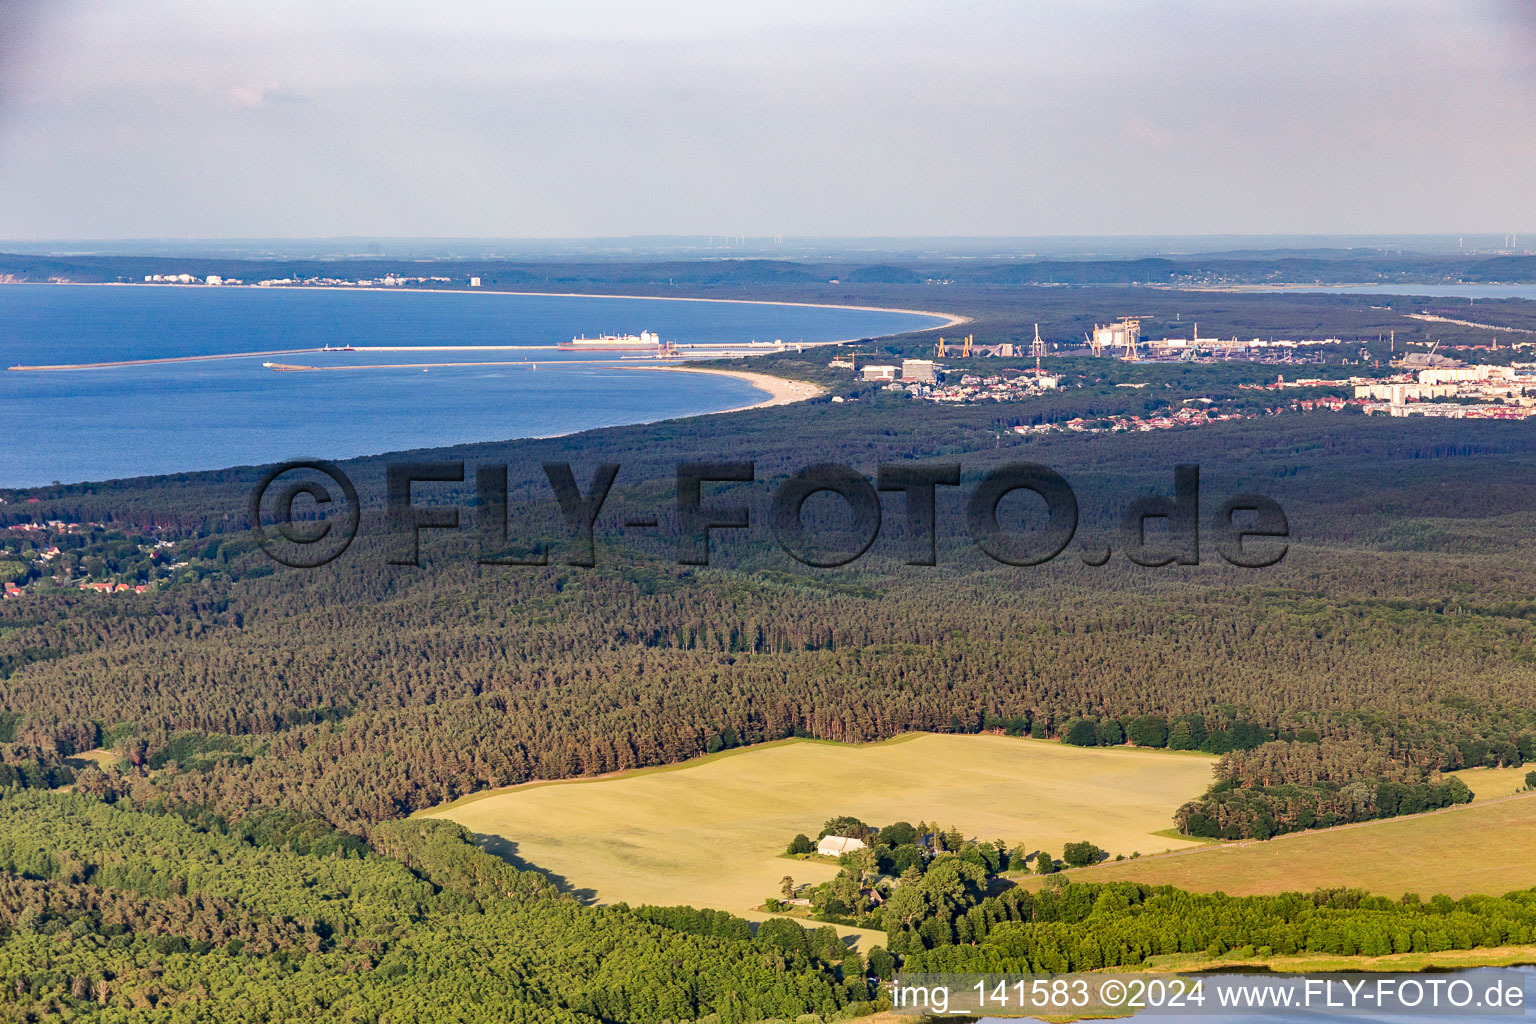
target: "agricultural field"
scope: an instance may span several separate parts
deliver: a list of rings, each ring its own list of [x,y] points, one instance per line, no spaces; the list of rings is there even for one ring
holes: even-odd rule
[[[1473,791],[1475,804],[1512,795],[1524,791],[1526,787],[1525,778],[1536,766],[1527,764],[1516,767],[1490,768],[1481,767],[1465,769],[1450,773],[1460,778]]]
[[[1536,885],[1536,793],[1505,795],[1487,784],[1504,770],[1478,769],[1463,775],[1471,786],[1486,785],[1492,795],[1469,804],[1410,817],[1382,820],[1282,836],[1271,840],[1224,844],[1132,862],[1112,862],[1069,872],[1064,877],[1083,882],[1133,881],[1173,885],[1184,889],[1242,895],[1314,890],[1319,887],[1355,887],[1394,897],[1412,891],[1427,899],[1432,895],[1499,894]]]
[[[834,864],[781,857],[788,840],[800,831],[815,837],[825,819],[848,813],[875,825],[922,820],[956,826],[969,836],[1010,841],[1058,853],[1066,842],[1087,839],[1115,854],[1182,848],[1194,844],[1164,835],[1176,807],[1208,787],[1214,759],[1207,755],[1117,748],[1079,748],[1058,743],[990,735],[909,734],[866,746],[791,740],[725,752],[670,767],[595,779],[529,784],[476,795],[422,813],[457,821],[479,835],[493,836],[486,848],[550,873],[599,902],[686,904],[743,914],[777,891],[784,875],[815,884],[835,876]]]

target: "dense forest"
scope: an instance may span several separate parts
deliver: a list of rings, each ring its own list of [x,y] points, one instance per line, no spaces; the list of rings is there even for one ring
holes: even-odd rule
[[[1237,898],[1131,884],[1063,884],[986,896],[986,843],[940,853],[886,906],[893,946],[851,953],[828,927],[808,929],[782,917],[756,927],[730,913],[681,907],[582,907],[535,872],[520,872],[474,846],[459,825],[417,818],[373,826],[368,844],[280,813],[243,827],[212,816],[146,812],[84,796],[12,790],[0,804],[0,1007],[13,1019],[105,1019],[261,1021],[322,1012],[335,1021],[434,1020],[557,1022],[727,1022],[849,1019],[883,1006],[877,985],[899,965],[912,971],[1063,971],[1139,965],[1152,956],[1182,952],[1253,959],[1307,952],[1347,957],[1527,944],[1536,939],[1536,890],[1486,897],[1387,900],[1348,890]]]
[[[993,730],[1081,740],[1079,722],[1166,718],[1172,743],[1219,750],[1232,740],[1317,735],[1323,747],[1345,740],[1367,743],[1390,765],[1425,770],[1520,762],[1533,730],[1529,622],[1522,609],[1354,597],[1333,608],[1311,597],[1169,583],[1131,594],[1079,581],[1033,596],[1012,589],[1007,575],[983,569],[942,579],[831,584],[768,571],[743,575],[652,564],[626,570],[544,570],[508,579],[445,566],[408,580],[370,582],[376,601],[349,599],[333,573],[262,577],[230,585],[228,596],[173,591],[155,598],[164,615],[94,595],[59,599],[73,612],[25,621],[21,601],[7,604],[11,638],[56,652],[0,679],[6,705],[21,714],[5,759],[46,764],[106,744],[124,756],[126,772],[77,769],[81,789],[155,794],[237,815],[254,799],[356,828],[485,787],[672,762],[730,744],[799,735],[865,741],[913,729],[962,732]],[[1342,694],[1316,685],[1324,677],[1350,680]]]
[[[810,932],[787,920],[757,935],[707,933],[645,908],[587,908],[557,893],[541,874],[517,871],[472,845],[457,825],[435,821],[390,822],[372,830],[372,850],[340,836],[278,827],[241,831],[219,821],[129,810],[84,796],[10,792],[0,802],[0,1009],[8,1019],[99,1017],[114,1019],[268,1021],[322,1013],[336,1021],[429,1020],[662,1024],[673,1021],[739,1022],[817,1014],[832,1020],[872,1010],[863,962],[826,931]]]
[[[1349,957],[1529,944],[1536,938],[1536,889],[1495,896],[1474,896],[1454,901],[1440,895],[1426,901],[1410,894],[1397,901],[1348,889],[1249,897],[1189,893],[1171,888],[1118,883],[1107,885],[1070,884],[1033,894],[1016,889],[974,905],[961,919],[976,941],[944,942],[906,955],[905,970],[936,972],[1063,972],[1142,964],[1150,957],[1175,953],[1231,954],[1240,959],[1304,953]]]
[[[1274,366],[1139,367],[1148,389],[1117,388],[1132,370],[1108,360],[1061,360],[1083,383],[1036,403],[944,408],[831,377],[824,358],[786,353],[764,367],[825,383],[842,399],[532,441],[469,445],[410,457],[507,466],[510,534],[549,549],[547,566],[479,565],[474,481],[421,488],[417,502],[462,508],[466,529],[423,532],[421,566],[389,564],[383,456],[344,462],[362,497],[362,531],[345,556],[315,571],[274,566],[251,536],[245,510],[260,468],[3,492],[0,526],[57,520],[104,523],[69,558],[132,570],[150,537],[183,566],[143,595],[39,587],[0,604],[0,800],[6,996],[20,1013],[69,1015],[88,1006],[153,1007],[162,1018],[266,1019],[288,1006],[324,1007],[340,1019],[410,1019],[481,998],[486,1020],[741,1020],[850,1012],[872,997],[865,971],[819,932],[757,929],[687,908],[585,908],[473,849],[461,834],[401,817],[483,788],[656,765],[788,735],[863,742],[914,730],[1011,733],[1072,743],[1200,749],[1223,756],[1211,792],[1178,812],[1177,825],[1197,835],[1254,836],[1441,806],[1467,798],[1440,772],[1536,759],[1536,563],[1528,550],[1536,460],[1525,423],[1388,420],[1323,412],[1276,415],[1157,435],[1021,436],[1010,428],[1039,419],[1136,409],[1274,378]],[[1018,852],[994,847],[995,866],[953,855],[913,896],[888,948],[931,969],[1127,963],[1170,949],[1436,949],[1530,940],[1531,897],[1387,905],[1352,893],[1233,901],[1124,886],[987,894],[983,881]],[[898,494],[886,494],[880,536],[865,557],[840,569],[811,569],[788,558],[768,528],[770,495],[794,471],[830,460],[873,478],[882,463],[960,464],[961,485],[938,488],[934,566],[907,565],[912,535]],[[1079,332],[1085,316],[1136,311],[1154,294],[1171,322],[1194,310],[1216,330],[1386,333],[1402,314],[1364,299],[1011,289],[961,290],[979,337],[1020,338],[1035,315]],[[968,536],[965,501],[985,472],[1019,461],[1051,466],[1071,481],[1080,508],[1077,541],[1055,562],[1026,568],[991,561]],[[1175,464],[1200,466],[1201,564],[1146,568],[1121,557],[1120,513],[1138,496],[1170,494]],[[676,468],[681,461],[753,460],[755,482],[715,488],[707,501],[749,505],[752,528],[714,531],[709,566],[678,564]],[[1284,560],[1264,570],[1237,569],[1212,554],[1210,516],[1228,495],[1270,495],[1291,524]],[[542,465],[567,462],[582,482],[603,462],[622,465],[595,532],[595,567],[580,566]],[[924,286],[876,282],[848,295],[918,306]],[[835,530],[841,511],[830,501],[806,505],[806,522]],[[933,339],[911,335],[868,346],[886,353],[921,352]],[[1117,548],[1103,568],[1080,558],[1096,543]],[[619,525],[642,511],[661,525],[642,534]],[[1027,535],[1031,506],[998,506]]]
[[[1262,487],[1287,504],[1296,538],[1284,562],[1261,572],[1214,564],[1154,571],[1119,563],[1095,570],[1068,559],[1026,570],[980,561],[958,525],[941,540],[939,567],[901,566],[900,515],[865,563],[820,572],[795,565],[766,538],[717,536],[717,567],[677,566],[667,545],[606,530],[594,569],[555,564],[516,570],[475,565],[472,538],[429,538],[423,569],[384,565],[382,527],[371,511],[348,556],[319,571],[275,570],[242,531],[197,541],[221,571],[134,600],[68,592],[0,605],[11,661],[0,682],[4,706],[16,716],[3,760],[47,766],[101,745],[123,754],[126,773],[79,768],[82,789],[157,795],[238,815],[252,801],[295,809],[352,829],[485,787],[676,761],[725,745],[798,735],[866,741],[910,730],[1013,732],[1085,742],[1122,742],[1223,751],[1273,741],[1365,742],[1389,763],[1422,772],[1525,760],[1536,724],[1529,569],[1513,533],[1523,519],[1507,466],[1528,459],[1511,427],[1476,427],[1442,456],[1417,425],[1298,417],[1270,431],[1206,429],[1202,438],[1117,437],[1098,442],[990,446],[960,454],[967,472],[1023,455],[1062,467],[1079,485],[1085,523],[1118,496],[1167,489],[1169,473],[1148,462],[1199,457],[1216,492]],[[866,472],[921,439],[887,433],[876,415],[867,434],[845,431],[834,444]],[[614,495],[614,518],[649,500],[667,516],[668,480],[637,458],[637,483]],[[791,438],[769,442],[755,431],[725,443],[748,452],[761,440],[763,477],[792,464]],[[1421,516],[1381,516],[1378,503],[1408,508],[1433,501]],[[750,415],[766,433],[788,423],[784,412]],[[1244,458],[1258,442],[1271,446],[1258,474]],[[238,484],[209,503],[242,504]],[[941,508],[941,522],[964,523],[959,508]],[[678,438],[684,457],[708,440]],[[622,459],[634,432],[616,431]]]

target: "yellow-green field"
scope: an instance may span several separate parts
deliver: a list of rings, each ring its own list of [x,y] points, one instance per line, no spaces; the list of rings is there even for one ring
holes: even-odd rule
[[[67,760],[77,760],[83,764],[88,762],[96,765],[101,768],[106,769],[111,767],[119,760],[119,756],[115,751],[104,748],[97,748],[75,754]]]
[[[1128,880],[1234,894],[1260,894],[1338,886],[1356,887],[1391,896],[1414,891],[1426,898],[1439,892],[1454,897],[1475,893],[1497,894],[1536,885],[1536,793],[1483,797],[1476,785],[1489,783],[1492,777],[1468,779],[1481,799],[1470,805],[1419,815],[1278,837],[1269,841],[1215,845],[1184,853],[1130,862],[1108,863],[1067,873],[1076,882]]]
[[[981,839],[1000,839],[1059,854],[1064,843],[1085,838],[1114,853],[1150,852],[1193,845],[1156,833],[1169,827],[1173,810],[1209,786],[1213,757],[1122,748],[1096,749],[1009,737],[916,734],[862,746],[794,740],[731,751],[678,765],[597,779],[530,784],[477,795],[422,813],[459,822],[475,833],[503,837],[502,851],[593,893],[599,901],[711,907],[743,914],[777,892],[786,873],[800,882],[822,882],[837,873],[834,865],[779,856],[797,831],[815,837],[826,818],[847,813],[879,826],[899,820],[939,822]]]
[[[1525,790],[1525,775],[1534,769],[1528,764],[1517,768],[1469,768],[1450,773],[1462,779],[1474,793],[1474,802],[1479,803],[1517,793]]]

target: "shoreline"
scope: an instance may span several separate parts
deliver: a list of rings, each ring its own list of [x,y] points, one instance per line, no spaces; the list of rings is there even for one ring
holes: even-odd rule
[[[619,368],[641,371],[706,374],[721,376],[742,380],[769,394],[767,399],[755,403],[720,410],[700,415],[716,415],[791,404],[818,397],[826,393],[826,389],[813,383],[752,371],[680,366],[623,366]]]
[[[455,441],[430,445],[330,457],[335,463],[382,458],[408,451],[427,451],[469,446],[555,440],[589,432],[646,426],[696,417],[721,415],[800,402],[825,392],[818,385],[752,372],[668,366],[614,366],[621,369],[725,375],[745,380],[770,394],[769,398],[755,403],[710,411],[672,414],[653,418],[587,427],[545,434],[534,434]],[[258,468],[276,463],[253,463],[173,470],[130,476],[91,478],[63,482],[61,487],[69,488],[131,480],[218,473],[233,469]],[[52,483],[22,484],[0,484],[0,491],[24,492],[52,488]],[[615,365],[604,363],[588,363],[587,365]],[[472,365],[515,365],[511,364],[467,364]],[[815,389],[810,393],[802,393],[802,389]],[[316,370],[340,369],[323,367]]]
[[[761,372],[666,365],[643,366],[610,364],[623,369],[713,374],[742,380],[767,393],[766,399],[706,412],[675,413],[623,422],[548,433],[437,442],[411,448],[447,448],[465,445],[550,440],[590,431],[642,426],[695,416],[720,415],[801,402],[827,393],[821,386]],[[944,318],[945,322],[904,334],[932,331],[971,321],[968,316],[920,310],[766,300],[695,298],[676,296],[597,295],[576,293],[481,291],[488,295],[535,295],[551,297],[640,298],[668,301],[734,303],[908,313]],[[132,364],[213,360],[249,356],[272,356],[303,353],[316,350],[300,349],[230,355],[224,354],[127,361]],[[52,284],[61,286],[203,288],[208,285],[140,285],[135,282],[9,282],[0,284]],[[196,467],[148,473],[148,477],[219,472],[232,467],[223,465],[200,468]],[[107,476],[70,481],[68,486],[136,478],[143,473],[124,476]],[[373,451],[336,456],[339,461],[386,456],[392,451]],[[29,491],[50,486],[44,483],[14,483],[1,485],[6,490]],[[321,286],[283,286],[318,291],[381,291],[385,289],[346,289]],[[807,348],[844,344],[863,339],[839,339],[799,344]],[[17,367],[13,370],[71,370],[83,368],[77,365]],[[388,290],[465,294],[462,290],[393,288]]]
[[[0,285],[43,285],[100,287],[182,288],[200,290],[218,289],[272,291],[291,290],[307,290],[381,294],[406,293],[527,296],[534,297],[615,299],[762,305],[895,313],[942,318],[946,322],[899,333],[921,333],[948,328],[972,322],[973,318],[968,315],[921,309],[783,300],[722,298],[633,294],[502,290],[498,289],[457,289],[398,287],[353,287],[318,285],[283,285],[263,287],[258,285],[219,285],[143,282],[84,282],[61,280],[35,281],[1,280]],[[840,339],[835,341],[805,342],[797,344],[812,345],[841,344],[862,339]]]

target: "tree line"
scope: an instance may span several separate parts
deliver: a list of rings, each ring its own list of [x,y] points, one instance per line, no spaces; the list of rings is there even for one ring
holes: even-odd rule
[[[936,942],[906,954],[904,970],[935,972],[1061,972],[1141,965],[1150,957],[1181,953],[1258,958],[1306,953],[1345,957],[1470,949],[1530,943],[1536,936],[1536,890],[1520,890],[1501,896],[1470,896],[1456,901],[1440,895],[1426,901],[1411,893],[1397,900],[1353,890],[1319,890],[1311,894],[1236,897],[1127,883],[1100,885],[1074,883],[1033,894],[1017,890],[983,901],[964,941]]]
[[[474,846],[462,827],[430,819],[379,824],[365,848],[309,830],[297,837],[288,819],[242,830],[214,820],[114,806],[87,796],[12,790],[0,798],[0,1013],[18,1019],[208,1019],[255,1022],[320,1015],[343,1022],[445,1018],[468,1021],[572,1024],[791,1020],[812,1012],[834,1021],[875,1010],[865,962],[831,937],[786,920],[753,936],[741,927],[700,927],[690,918],[653,909],[588,908],[557,892],[541,874],[516,870]]]
[[[1205,795],[1180,807],[1174,816],[1177,829],[1187,835],[1223,839],[1266,838],[1282,833],[1423,812],[1472,801],[1474,794],[1462,780],[1392,756],[1380,747],[1358,740],[1333,743],[1278,741],[1226,754],[1216,763],[1216,781]],[[1534,736],[1517,737],[1513,764],[1532,755]]]

